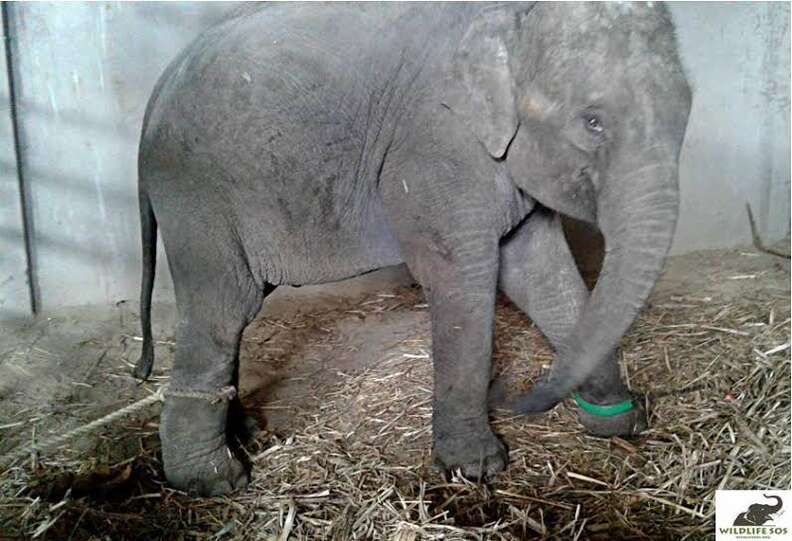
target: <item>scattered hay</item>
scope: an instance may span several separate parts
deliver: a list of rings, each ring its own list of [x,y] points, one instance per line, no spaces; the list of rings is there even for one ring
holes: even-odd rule
[[[431,371],[427,328],[391,346],[381,360],[360,372],[326,371],[311,380],[309,399],[267,406],[292,410],[291,428],[281,434],[265,433],[244,448],[254,472],[251,487],[233,497],[198,499],[163,486],[154,422],[140,419],[101,437],[136,441],[138,452],[112,466],[101,466],[102,459],[69,451],[40,458],[34,470],[28,463],[5,471],[0,478],[0,530],[7,539],[204,539],[208,540],[379,539],[406,541],[421,539],[700,539],[713,535],[715,490],[789,488],[790,436],[789,293],[761,292],[732,301],[690,296],[669,297],[649,306],[623,343],[625,376],[633,388],[649,393],[650,429],[634,440],[592,438],[583,433],[569,404],[538,418],[499,416],[492,423],[510,447],[510,467],[490,483],[478,485],[456,477],[446,480],[430,469]],[[375,295],[326,313],[287,321],[261,320],[248,338],[254,355],[295,355],[307,339],[338,347],[331,328],[340,318],[392,311],[427,312],[417,289],[404,288],[391,295]],[[495,364],[516,385],[529,384],[553,358],[541,334],[512,306],[501,300],[498,310]]]

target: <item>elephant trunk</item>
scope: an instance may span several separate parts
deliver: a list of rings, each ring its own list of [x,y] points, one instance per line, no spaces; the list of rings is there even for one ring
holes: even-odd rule
[[[777,503],[772,506],[768,506],[768,515],[771,515],[779,511],[783,505],[780,497],[773,495],[767,496],[769,495],[764,495],[765,498],[771,499],[775,499]]]
[[[550,375],[514,404],[514,409],[526,413],[546,411],[565,398],[591,375],[614,351],[643,306],[661,271],[673,237],[678,211],[677,161],[667,155],[640,160],[629,160],[633,165],[623,169],[626,173],[613,175],[598,197],[598,222],[606,242],[606,252],[600,277],[572,333],[559,350]]]

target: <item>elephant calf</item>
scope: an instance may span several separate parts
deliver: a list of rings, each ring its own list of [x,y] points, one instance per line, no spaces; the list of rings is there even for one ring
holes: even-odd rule
[[[480,478],[505,468],[508,454],[487,423],[495,295],[499,288],[538,325],[558,354],[550,375],[511,405],[521,412],[544,412],[575,392],[583,425],[595,434],[628,434],[643,427],[644,415],[621,380],[614,351],[653,287],[672,239],[678,210],[677,164],[692,97],[678,57],[671,17],[664,5],[619,3],[458,4],[454,3],[320,4],[275,4],[231,18],[203,33],[171,63],[156,85],[146,111],[139,152],[139,189],[143,251],[141,310],[144,344],[136,375],[147,378],[153,362],[150,310],[158,227],[172,272],[179,315],[175,361],[160,426],[165,475],[174,487],[217,495],[245,485],[249,475],[227,446],[230,399],[237,378],[240,335],[276,286],[326,283],[405,261],[423,288],[430,307],[434,371],[434,458],[442,468],[460,468],[467,477]],[[590,296],[576,269],[559,224],[560,213],[598,225],[608,247],[601,278]]]

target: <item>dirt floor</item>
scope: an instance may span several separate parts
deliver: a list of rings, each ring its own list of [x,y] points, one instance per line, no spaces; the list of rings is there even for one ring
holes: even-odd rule
[[[492,422],[510,448],[509,470],[480,486],[453,476],[446,480],[430,468],[431,371],[428,312],[420,291],[403,268],[388,269],[329,287],[277,290],[246,332],[241,355],[241,397],[264,430],[243,448],[254,470],[251,488],[227,498],[197,499],[165,487],[158,459],[157,405],[54,449],[25,457],[0,473],[0,539],[398,539],[704,539],[713,536],[715,488],[789,488],[790,434],[790,275],[789,260],[746,249],[702,252],[671,258],[647,309],[625,339],[622,352],[625,375],[633,388],[649,395],[650,429],[634,440],[592,438],[583,433],[568,403],[537,419],[498,414]],[[0,338],[0,454],[78,427],[153,393],[168,377],[173,351],[174,309],[166,304],[155,306],[156,365],[153,380],[142,385],[129,374],[140,348],[137,307],[122,303],[115,307],[70,309],[24,327],[5,329]],[[528,386],[552,360],[552,352],[532,323],[503,298],[498,305],[495,364],[515,388]]]

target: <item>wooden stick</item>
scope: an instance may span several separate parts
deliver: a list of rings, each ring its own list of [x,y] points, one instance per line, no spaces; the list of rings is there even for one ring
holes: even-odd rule
[[[790,254],[774,250],[766,247],[762,241],[757,230],[751,208],[749,203],[746,203],[746,208],[754,246],[759,251],[780,257],[790,259]]]

